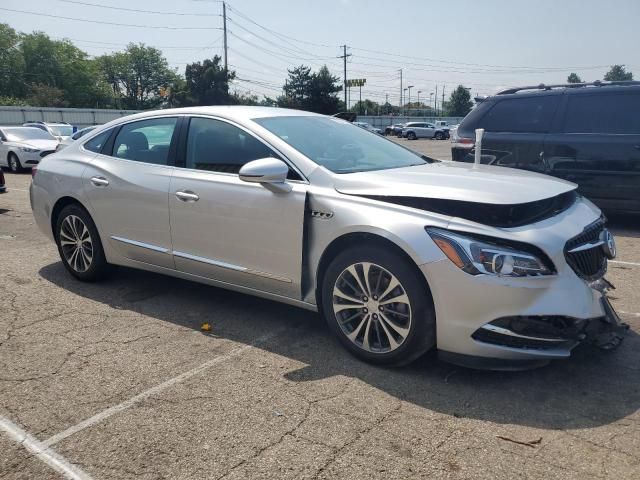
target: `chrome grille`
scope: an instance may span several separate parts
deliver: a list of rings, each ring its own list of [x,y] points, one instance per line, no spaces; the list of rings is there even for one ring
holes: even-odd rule
[[[598,242],[601,233],[604,229],[605,223],[604,218],[600,219],[586,227],[583,232],[569,240],[566,244],[564,252],[566,261],[577,275],[587,280],[594,280],[601,277],[606,273],[607,267],[607,259],[601,246],[597,246],[579,251],[569,252],[583,245]]]

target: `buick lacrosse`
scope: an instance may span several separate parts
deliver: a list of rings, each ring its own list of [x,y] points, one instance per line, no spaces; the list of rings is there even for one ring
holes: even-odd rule
[[[576,184],[546,176],[507,168],[437,161],[417,154],[382,137],[335,118],[293,110],[252,107],[196,107],[143,113],[115,120],[40,162],[29,191],[37,226],[57,244],[62,262],[71,275],[84,282],[102,277],[112,264],[162,273],[259,296],[320,312],[343,345],[361,359],[380,364],[404,364],[435,347],[445,361],[482,368],[528,368],[567,356],[580,342],[593,342],[606,349],[618,346],[624,329],[606,297],[606,260],[615,256],[615,243],[598,208],[575,192]]]

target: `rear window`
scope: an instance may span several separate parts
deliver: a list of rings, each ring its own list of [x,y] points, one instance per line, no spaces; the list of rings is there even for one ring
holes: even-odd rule
[[[610,94],[606,94],[569,95],[565,119],[565,133],[631,134],[640,135],[640,94]]]
[[[551,127],[551,123],[560,99],[559,95],[546,95],[520,98],[511,98],[498,101],[479,123],[479,127],[491,132],[534,133],[547,133]]]

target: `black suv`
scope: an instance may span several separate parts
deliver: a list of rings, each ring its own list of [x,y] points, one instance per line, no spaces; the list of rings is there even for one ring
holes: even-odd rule
[[[525,87],[506,90],[484,100],[463,120],[452,138],[452,157],[454,161],[474,162],[475,128],[485,129],[482,144],[482,163],[524,169],[551,175],[578,183],[580,192],[604,210],[640,213],[640,82],[596,82],[588,84],[577,84]]]

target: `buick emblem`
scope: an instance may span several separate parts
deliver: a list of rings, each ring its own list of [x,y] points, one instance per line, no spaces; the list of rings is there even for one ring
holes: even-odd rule
[[[600,235],[600,239],[603,243],[602,244],[602,248],[605,254],[608,259],[612,259],[616,257],[616,246],[614,238],[610,231],[608,229],[604,229]]]

